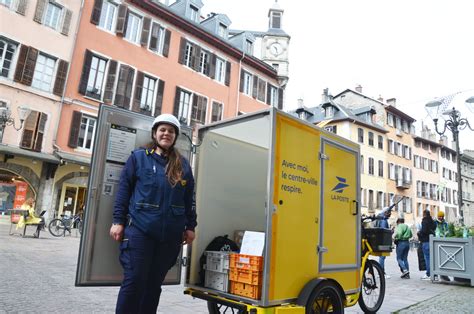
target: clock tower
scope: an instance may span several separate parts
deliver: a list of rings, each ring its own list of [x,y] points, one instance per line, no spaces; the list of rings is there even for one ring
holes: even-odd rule
[[[290,37],[282,28],[282,20],[284,11],[278,4],[278,0],[275,0],[275,2],[269,10],[268,16],[269,18],[269,30],[263,35],[262,42],[262,60],[264,61],[276,69],[279,77],[280,87],[284,88],[287,83],[289,76],[289,69],[288,50]]]

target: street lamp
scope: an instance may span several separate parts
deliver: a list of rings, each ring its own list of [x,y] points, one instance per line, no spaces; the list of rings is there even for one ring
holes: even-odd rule
[[[446,110],[450,101],[444,102],[441,100],[434,100],[425,105],[426,110],[432,119],[435,125],[435,130],[439,135],[443,135],[448,128],[452,132],[454,141],[456,146],[457,162],[457,167],[458,199],[460,219],[462,224],[464,218],[462,206],[463,205],[462,196],[461,162],[461,158],[459,138],[459,131],[465,129],[467,126],[472,132],[474,130],[470,125],[468,120],[465,118],[461,118],[461,113],[453,107],[451,110]],[[440,116],[445,120],[441,131],[438,128],[438,122]],[[470,97],[465,101],[469,106],[474,103],[474,97]]]
[[[20,125],[17,128],[16,123],[14,119],[11,115],[12,114],[10,109],[6,107],[1,107],[0,110],[0,143],[3,139],[3,134],[6,127],[7,126],[13,126],[14,129],[18,131],[23,127],[23,123],[25,119],[30,112],[30,109],[22,107],[18,107],[17,109],[18,113],[18,117],[20,121]]]

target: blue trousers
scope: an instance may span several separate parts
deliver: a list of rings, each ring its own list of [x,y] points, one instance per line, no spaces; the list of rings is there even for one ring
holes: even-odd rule
[[[409,249],[409,241],[399,241],[396,248],[396,253],[398,265],[399,265],[402,271],[409,271],[408,257]]]
[[[116,307],[116,313],[156,313],[158,306],[161,293],[161,286],[168,271],[176,262],[179,253],[181,248],[181,243],[171,243],[158,241],[151,237],[145,234],[135,226],[131,225],[126,227],[124,233],[124,239],[120,246],[120,262],[123,268],[124,276],[118,296]]]
[[[385,269],[384,267],[386,256],[379,256],[379,264],[380,264],[382,269],[384,272],[385,275]]]
[[[430,257],[429,242],[422,242],[422,249],[426,266],[426,275],[429,276],[430,276]]]

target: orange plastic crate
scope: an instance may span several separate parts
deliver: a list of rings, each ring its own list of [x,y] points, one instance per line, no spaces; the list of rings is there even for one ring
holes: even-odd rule
[[[261,283],[262,281],[262,272],[258,271],[246,270],[248,269],[231,268],[229,274],[229,279],[233,281],[243,283],[257,285]]]
[[[242,296],[254,299],[260,299],[261,293],[261,285],[255,285],[243,283],[232,281],[230,281],[230,292],[233,294]]]
[[[234,254],[230,254],[230,268],[233,269],[245,269],[255,271],[262,271],[263,269],[263,256],[256,256],[241,254],[236,254],[238,253]]]

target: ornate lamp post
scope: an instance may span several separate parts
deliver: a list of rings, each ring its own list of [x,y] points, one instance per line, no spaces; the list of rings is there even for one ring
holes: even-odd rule
[[[458,197],[459,211],[461,223],[463,223],[463,212],[462,205],[463,205],[462,196],[461,161],[459,137],[459,131],[465,129],[467,126],[472,132],[474,130],[470,125],[467,119],[461,117],[461,113],[453,107],[451,110],[446,110],[450,100],[447,103],[442,100],[434,100],[425,105],[426,110],[432,119],[435,125],[435,130],[439,135],[443,135],[448,128],[452,132],[454,141],[456,146],[457,162],[457,169]],[[441,116],[444,120],[444,124],[441,128],[443,129],[438,129],[438,121]],[[474,102],[474,97],[471,97],[465,101],[470,105]]]
[[[0,142],[2,142],[3,138],[3,134],[6,127],[7,126],[13,126],[14,129],[18,131],[23,127],[23,123],[30,111],[30,109],[22,107],[17,108],[18,112],[18,116],[20,121],[20,124],[17,128],[14,118],[10,115],[12,114],[9,108],[5,107],[1,107],[0,110]]]

